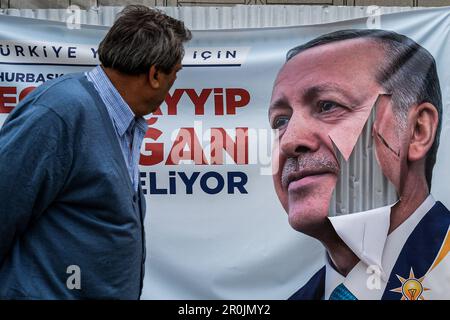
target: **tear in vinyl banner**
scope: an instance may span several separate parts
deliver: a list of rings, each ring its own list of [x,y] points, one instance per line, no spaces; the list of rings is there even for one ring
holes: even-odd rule
[[[386,109],[392,110],[387,101],[386,97],[379,95],[372,107],[366,108],[370,112],[364,126],[361,130],[358,121],[353,121],[347,126],[339,126],[333,129],[329,136],[335,146],[335,152],[341,169],[333,198],[336,207],[330,207],[330,216],[362,212],[394,204],[399,198],[395,186],[391,183],[399,181],[400,167],[399,158],[399,138],[396,130],[386,130],[390,135],[390,145],[386,142],[377,127],[381,123],[387,123],[387,115],[394,115]],[[387,177],[383,172],[376,154],[377,149],[395,153],[389,164],[393,169],[395,177]],[[379,149],[375,147],[377,141],[384,141],[383,145]],[[360,123],[364,123],[365,116],[360,119]],[[388,157],[380,156],[381,160]],[[393,151],[392,145],[398,151]]]
[[[365,35],[366,19],[298,27],[204,31],[194,31],[192,40],[187,45],[182,70],[160,109],[146,117],[149,127],[141,148],[140,177],[147,204],[146,229],[147,257],[142,299],[242,299],[331,298],[336,285],[343,284],[356,299],[450,299],[449,215],[450,197],[447,191],[450,178],[450,134],[448,120],[450,105],[450,74],[449,7],[380,15],[380,30]],[[41,84],[74,72],[86,72],[99,64],[97,49],[108,28],[82,25],[80,29],[70,29],[63,23],[5,16],[0,16],[0,124],[4,123],[16,105]],[[323,235],[342,240],[359,259],[346,276],[337,272],[341,257],[335,252],[325,252]],[[436,165],[432,165],[427,149],[436,151]],[[434,59],[437,67],[436,78],[429,63]],[[388,34],[396,39],[380,44]],[[426,182],[432,176],[431,197]],[[345,37],[335,41],[326,34]],[[328,43],[310,41],[319,38]]]

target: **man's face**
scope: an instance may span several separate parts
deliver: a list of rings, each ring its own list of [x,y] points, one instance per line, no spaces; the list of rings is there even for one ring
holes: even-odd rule
[[[391,96],[381,95],[377,101],[376,120],[373,125],[372,131],[375,148],[375,154],[377,161],[382,169],[384,175],[395,187],[397,191],[401,191],[403,185],[402,178],[406,177],[407,173],[407,166],[401,164],[406,162],[406,156],[408,147],[410,142],[408,138],[407,131],[396,118],[393,111],[391,103]]]
[[[182,69],[182,65],[181,62],[178,62],[172,69],[170,73],[166,74],[164,73],[161,74],[162,80],[163,85],[162,88],[165,92],[165,95],[168,95],[167,94],[177,78],[177,73]]]
[[[172,68],[171,72],[166,74],[162,71],[158,71],[159,88],[158,88],[156,93],[154,93],[152,97],[152,101],[151,105],[154,106],[152,112],[156,110],[164,101],[169,91],[177,78],[177,74],[182,68],[181,60]]]
[[[326,222],[330,201],[339,173],[339,167],[336,157],[336,148],[342,152],[352,149],[378,95],[383,91],[376,81],[377,70],[384,58],[384,52],[375,44],[369,40],[358,39],[341,41],[308,49],[288,61],[280,71],[274,85],[269,112],[269,120],[272,128],[279,130],[279,144],[274,146],[273,154],[275,190],[283,206],[288,213],[289,222],[294,229],[312,235],[317,231],[317,227]]]

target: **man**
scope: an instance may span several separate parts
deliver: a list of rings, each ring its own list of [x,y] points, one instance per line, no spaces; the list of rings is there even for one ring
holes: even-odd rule
[[[434,59],[429,52],[409,38],[392,32],[377,30],[345,30],[324,35],[289,51],[285,63],[275,81],[269,112],[269,120],[272,128],[279,130],[279,144],[274,149],[274,164],[278,169],[274,175],[274,183],[277,194],[288,215],[290,225],[296,230],[320,240],[327,252],[327,265],[314,275],[307,284],[293,295],[291,299],[423,299],[448,298],[450,263],[446,257],[450,244],[448,235],[450,215],[447,209],[430,195],[432,172],[436,160],[442,111],[441,93]],[[363,127],[371,112],[375,112],[376,118],[372,129],[376,158],[385,177],[395,186],[399,199],[394,205],[354,214],[328,218],[330,202],[340,171],[338,154],[348,158]]]
[[[101,65],[86,73],[72,74],[44,84],[36,89],[13,110],[0,131],[0,220],[0,299],[139,299],[143,285],[145,250],[145,237],[143,227],[145,200],[139,184],[138,164],[141,144],[147,128],[143,116],[157,110],[174,82],[184,53],[183,44],[191,38],[191,34],[182,23],[156,10],[136,5],[124,9],[99,46],[98,52]]]

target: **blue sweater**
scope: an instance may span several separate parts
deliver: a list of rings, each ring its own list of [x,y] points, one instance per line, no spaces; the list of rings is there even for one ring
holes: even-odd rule
[[[10,114],[0,132],[0,299],[139,299],[143,283],[145,251],[145,237],[143,227],[145,200],[141,190],[134,192],[113,126],[105,106],[94,87],[83,74],[71,74],[43,84],[27,96]],[[79,266],[81,289],[74,288],[66,283],[77,283],[68,278],[75,274],[68,266]]]

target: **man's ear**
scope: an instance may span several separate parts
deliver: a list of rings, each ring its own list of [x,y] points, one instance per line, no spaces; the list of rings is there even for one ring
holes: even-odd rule
[[[415,107],[410,114],[411,132],[411,138],[408,151],[408,161],[416,161],[424,158],[434,142],[438,124],[439,116],[436,108],[431,103],[423,103]]]
[[[150,68],[148,75],[148,78],[150,86],[154,89],[158,89],[160,86],[159,76],[159,72],[155,65],[152,65]]]

